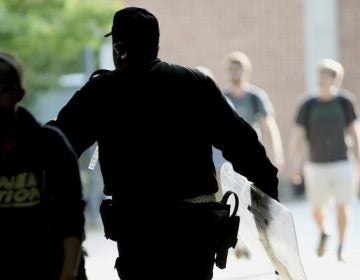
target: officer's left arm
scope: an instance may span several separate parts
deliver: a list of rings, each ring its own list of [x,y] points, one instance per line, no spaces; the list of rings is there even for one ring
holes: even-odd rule
[[[58,127],[63,131],[73,147],[78,157],[97,140],[96,135],[99,113],[99,105],[96,99],[96,92],[99,90],[93,80],[90,80],[84,87],[77,91],[67,104],[60,111],[56,120],[49,122],[49,124]]]

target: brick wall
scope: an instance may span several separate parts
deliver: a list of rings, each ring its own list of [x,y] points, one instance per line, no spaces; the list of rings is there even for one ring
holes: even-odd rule
[[[356,0],[343,0],[339,2],[339,25],[340,37],[339,35],[340,43],[339,41],[340,49],[340,57],[345,69],[344,87],[352,92],[357,96],[357,100],[360,101],[360,33],[359,29],[360,25],[360,19],[359,15],[360,7],[360,1]]]

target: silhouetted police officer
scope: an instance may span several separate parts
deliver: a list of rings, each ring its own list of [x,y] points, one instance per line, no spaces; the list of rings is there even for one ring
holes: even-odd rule
[[[97,141],[99,146],[99,158],[105,186],[105,194],[112,196],[111,207],[102,209],[106,213],[107,235],[118,242],[119,254],[116,265],[121,279],[211,279],[214,260],[214,231],[211,213],[205,206],[212,206],[218,189],[212,157],[212,145],[221,150],[225,158],[233,164],[235,170],[244,175],[272,197],[277,198],[277,171],[267,158],[263,147],[259,142],[255,131],[232,110],[213,81],[198,71],[164,62],[157,58],[159,46],[159,27],[156,17],[142,8],[127,8],[115,13],[112,29],[106,36],[112,36],[114,61],[116,69],[92,78],[69,102],[61,111],[55,124],[66,133],[79,155]]]

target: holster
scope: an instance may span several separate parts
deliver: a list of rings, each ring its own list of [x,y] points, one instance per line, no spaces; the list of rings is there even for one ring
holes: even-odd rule
[[[100,206],[100,213],[103,224],[105,237],[114,241],[118,241],[119,232],[118,228],[119,228],[116,217],[117,217],[116,203],[115,203],[110,199],[105,199],[107,200],[103,200]]]
[[[218,268],[222,269],[226,268],[227,258],[229,248],[235,248],[238,240],[238,233],[240,222],[240,217],[236,215],[238,208],[239,203],[238,196],[233,191],[229,191],[224,194],[222,201],[220,203],[227,205],[228,200],[231,195],[233,195],[235,199],[235,206],[233,211],[228,217],[223,218],[219,232],[218,238],[216,246],[216,254],[215,263]]]

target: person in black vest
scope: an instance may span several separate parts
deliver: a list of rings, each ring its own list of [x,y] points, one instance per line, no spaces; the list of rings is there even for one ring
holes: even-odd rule
[[[80,177],[75,154],[60,130],[55,128],[40,126],[27,110],[17,105],[25,93],[22,83],[22,74],[21,67],[13,56],[0,51],[0,216],[1,224],[0,237],[1,241],[0,260],[0,279],[9,280],[31,279],[52,280],[71,280],[76,279],[78,262],[84,231],[83,202],[82,198]]]
[[[254,130],[232,110],[214,82],[199,71],[164,62],[157,58],[159,47],[159,28],[157,18],[145,9],[129,7],[115,13],[111,32],[105,36],[112,36],[114,62],[117,69],[93,77],[85,86],[76,93],[60,112],[57,119],[53,124],[60,128],[68,137],[79,156],[97,140],[99,148],[99,159],[104,180],[105,194],[112,196],[112,204],[115,210],[114,224],[119,253],[116,265],[120,279],[212,279],[215,254],[212,244],[211,222],[205,211],[198,210],[214,201],[218,188],[212,154],[212,145],[221,150],[225,158],[232,163],[236,171],[246,176],[260,188],[273,197],[278,198],[276,169],[270,162]]]

